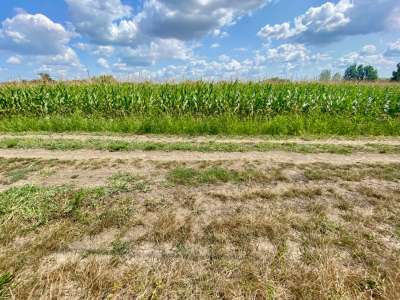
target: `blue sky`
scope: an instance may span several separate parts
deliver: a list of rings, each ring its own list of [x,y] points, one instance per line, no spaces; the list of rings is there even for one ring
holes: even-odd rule
[[[400,0],[339,0],[333,1],[311,0],[73,0],[1,0],[0,8],[0,80],[33,79],[41,72],[47,72],[57,79],[74,79],[103,74],[111,74],[123,80],[152,80],[157,81],[194,79],[215,80],[255,80],[276,76],[294,79],[313,79],[324,69],[342,73],[345,67],[353,63],[371,64],[377,67],[382,77],[389,77],[400,59]]]

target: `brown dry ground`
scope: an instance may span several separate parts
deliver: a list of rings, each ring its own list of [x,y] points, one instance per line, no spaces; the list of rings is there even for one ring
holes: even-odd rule
[[[0,298],[25,299],[279,299],[400,299],[400,156],[384,154],[306,154],[279,152],[251,153],[125,152],[28,150],[0,150]],[[341,141],[345,143],[367,143],[371,141]]]
[[[270,136],[250,137],[239,136],[235,137],[213,136],[186,136],[164,135],[147,135],[111,134],[101,133],[95,134],[81,133],[77,134],[55,133],[48,134],[34,133],[16,133],[14,134],[0,134],[0,139],[19,138],[57,139],[74,140],[85,140],[96,139],[113,140],[129,142],[159,142],[166,143],[189,142],[193,143],[212,142],[239,144],[244,143],[248,144],[255,143],[275,143],[279,144],[284,143],[309,144],[318,144],[353,145],[365,145],[369,144],[390,145],[400,145],[400,138],[392,137],[371,137],[350,139],[341,137],[331,138],[320,138],[316,139],[312,137],[306,138],[293,138],[289,137],[284,139],[278,139]]]

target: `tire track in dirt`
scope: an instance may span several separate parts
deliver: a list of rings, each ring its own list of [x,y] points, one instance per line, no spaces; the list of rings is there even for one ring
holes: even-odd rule
[[[281,151],[259,152],[212,152],[208,153],[200,152],[174,151],[167,152],[163,151],[147,151],[115,152],[88,150],[79,150],[67,151],[36,149],[0,149],[0,157],[5,158],[42,159],[75,160],[105,159],[140,160],[171,162],[215,161],[234,161],[238,160],[255,161],[266,161],[282,163],[304,164],[309,163],[327,163],[339,165],[362,163],[364,164],[383,163],[400,163],[400,155],[396,154],[375,154],[367,153],[342,155],[340,154],[329,154],[325,153],[317,154],[305,154]]]

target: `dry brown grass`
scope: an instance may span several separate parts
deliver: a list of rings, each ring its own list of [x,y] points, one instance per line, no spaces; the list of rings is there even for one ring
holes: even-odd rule
[[[87,187],[87,177],[77,177],[73,186],[60,187],[46,186],[47,176],[42,176],[39,169],[33,171],[23,180],[32,181],[43,188],[18,187],[18,182],[4,185],[14,188],[0,194],[0,276],[9,273],[13,275],[12,281],[0,285],[2,296],[14,299],[166,299],[369,299],[400,299],[400,186],[398,173],[394,165],[357,165],[341,166],[314,164],[302,165],[236,162],[206,162],[186,164],[128,161],[94,161],[83,164],[60,164],[41,161],[36,165],[55,171],[51,176],[61,178],[65,171],[75,167],[76,174],[102,174],[103,187]],[[4,176],[14,169],[24,168],[33,161],[1,160],[0,173]],[[171,173],[178,168],[183,168],[196,176],[195,184],[186,185],[185,177],[179,177],[179,183],[171,184]]]

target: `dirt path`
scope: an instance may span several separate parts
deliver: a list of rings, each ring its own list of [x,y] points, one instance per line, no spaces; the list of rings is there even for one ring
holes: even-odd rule
[[[183,142],[194,143],[216,142],[219,143],[246,144],[265,143],[276,143],[274,144],[291,143],[309,145],[317,144],[322,145],[327,145],[331,144],[338,145],[350,145],[359,146],[371,144],[382,145],[400,145],[400,138],[382,138],[378,137],[374,138],[346,139],[334,138],[336,139],[319,139],[307,140],[298,138],[280,139],[274,139],[266,137],[257,137],[253,138],[245,137],[233,137],[205,136],[197,137],[179,136],[157,135],[122,135],[70,134],[0,134],[0,139],[19,138],[59,139],[86,140],[94,139],[101,140],[114,140],[132,142],[148,142],[171,143]]]
[[[176,161],[180,162],[189,161],[215,161],[230,160],[265,161],[300,164],[307,163],[326,163],[337,164],[374,163],[400,163],[400,155],[378,154],[353,154],[349,155],[329,154],[305,154],[277,151],[265,152],[243,152],[245,153],[231,152],[227,153],[223,152],[215,152],[209,153],[195,152],[173,151],[169,152],[153,151],[112,152],[88,150],[62,151],[55,151],[39,149],[26,150],[22,149],[4,149],[0,151],[0,157],[7,158],[51,159],[66,160],[112,159],[135,159],[155,161]]]

